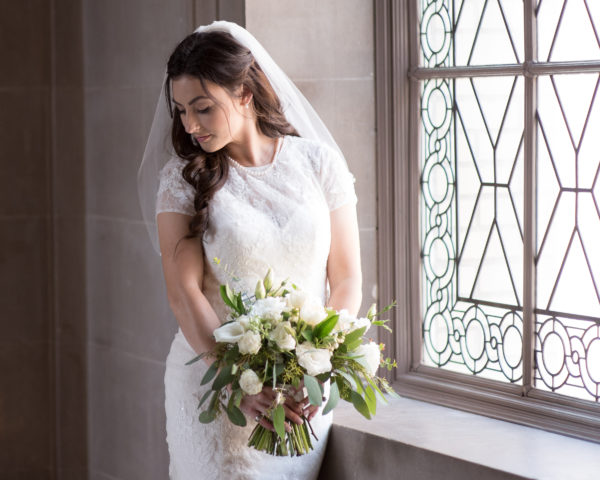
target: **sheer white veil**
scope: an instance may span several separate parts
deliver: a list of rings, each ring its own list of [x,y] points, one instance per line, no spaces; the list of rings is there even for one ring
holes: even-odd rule
[[[271,84],[280,101],[287,120],[297,131],[301,137],[316,140],[331,147],[344,159],[340,150],[325,125],[301,92],[275,62],[253,35],[235,23],[223,21],[216,21],[209,25],[199,27],[195,32],[223,31],[232,35],[237,42],[249,49]],[[155,250],[160,254],[155,214],[157,193],[159,188],[159,173],[168,160],[176,155],[172,146],[170,136],[172,122],[165,95],[165,75],[154,118],[138,174],[138,192],[142,214]]]

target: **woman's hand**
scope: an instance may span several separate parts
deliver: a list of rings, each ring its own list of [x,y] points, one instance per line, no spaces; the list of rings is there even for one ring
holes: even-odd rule
[[[244,395],[241,402],[240,409],[249,416],[257,419],[258,423],[270,431],[275,431],[272,423],[265,415],[269,409],[272,409],[275,405],[277,393],[271,387],[265,386],[259,394],[255,395]],[[305,405],[305,401],[297,402],[291,397],[287,396],[283,405],[286,418],[291,421],[299,425],[303,424],[303,410]],[[284,422],[287,433],[291,431],[291,427],[288,422]]]

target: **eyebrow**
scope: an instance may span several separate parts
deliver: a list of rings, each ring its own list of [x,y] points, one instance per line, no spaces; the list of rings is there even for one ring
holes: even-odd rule
[[[209,97],[201,95],[195,97],[187,104],[191,106],[193,104],[198,100],[203,99],[209,99]],[[173,103],[175,103],[177,105],[181,106],[181,104],[175,100],[173,98]]]

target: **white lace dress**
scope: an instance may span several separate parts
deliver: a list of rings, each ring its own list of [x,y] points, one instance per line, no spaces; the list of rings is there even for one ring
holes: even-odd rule
[[[312,141],[295,137],[284,137],[274,161],[263,167],[243,167],[232,160],[227,181],[212,199],[209,209],[209,227],[203,238],[205,254],[203,292],[220,318],[225,320],[227,312],[219,295],[219,284],[230,281],[223,269],[215,266],[211,259],[218,257],[240,279],[235,288],[253,292],[257,281],[271,266],[278,280],[287,278],[325,301],[327,294],[326,264],[330,246],[330,211],[348,203],[355,203],[354,179],[337,153]],[[170,478],[176,480],[224,479],[230,480],[245,479],[309,480],[317,478],[333,415],[317,415],[311,422],[319,441],[314,443],[314,451],[302,457],[273,457],[247,447],[246,442],[256,422],[248,417],[248,425],[243,428],[232,425],[225,416],[205,426],[198,421],[198,399],[208,387],[200,387],[200,381],[207,367],[203,361],[189,366],[183,365],[196,355],[180,330],[175,335],[166,363],[165,385],[166,391],[167,440],[170,456]],[[157,201],[157,213],[168,211],[193,215],[193,189],[181,176],[184,161],[173,157],[162,170]]]

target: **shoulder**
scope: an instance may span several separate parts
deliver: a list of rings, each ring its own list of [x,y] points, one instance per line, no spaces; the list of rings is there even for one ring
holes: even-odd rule
[[[187,162],[182,159],[178,157],[172,156],[166,163],[162,168],[159,175],[160,179],[172,177],[178,175],[180,176],[182,171],[185,166]]]
[[[184,179],[182,174],[183,170],[188,163],[187,161],[174,156],[169,159],[159,172],[159,194],[166,192],[171,192],[182,191],[190,195],[194,190],[193,186]]]
[[[337,157],[343,162],[342,156],[332,148],[325,144],[315,140],[292,136],[286,136],[285,140],[287,144],[287,150],[288,156],[293,157],[295,161],[299,160],[303,160],[307,162],[317,174],[321,173],[324,161]]]

